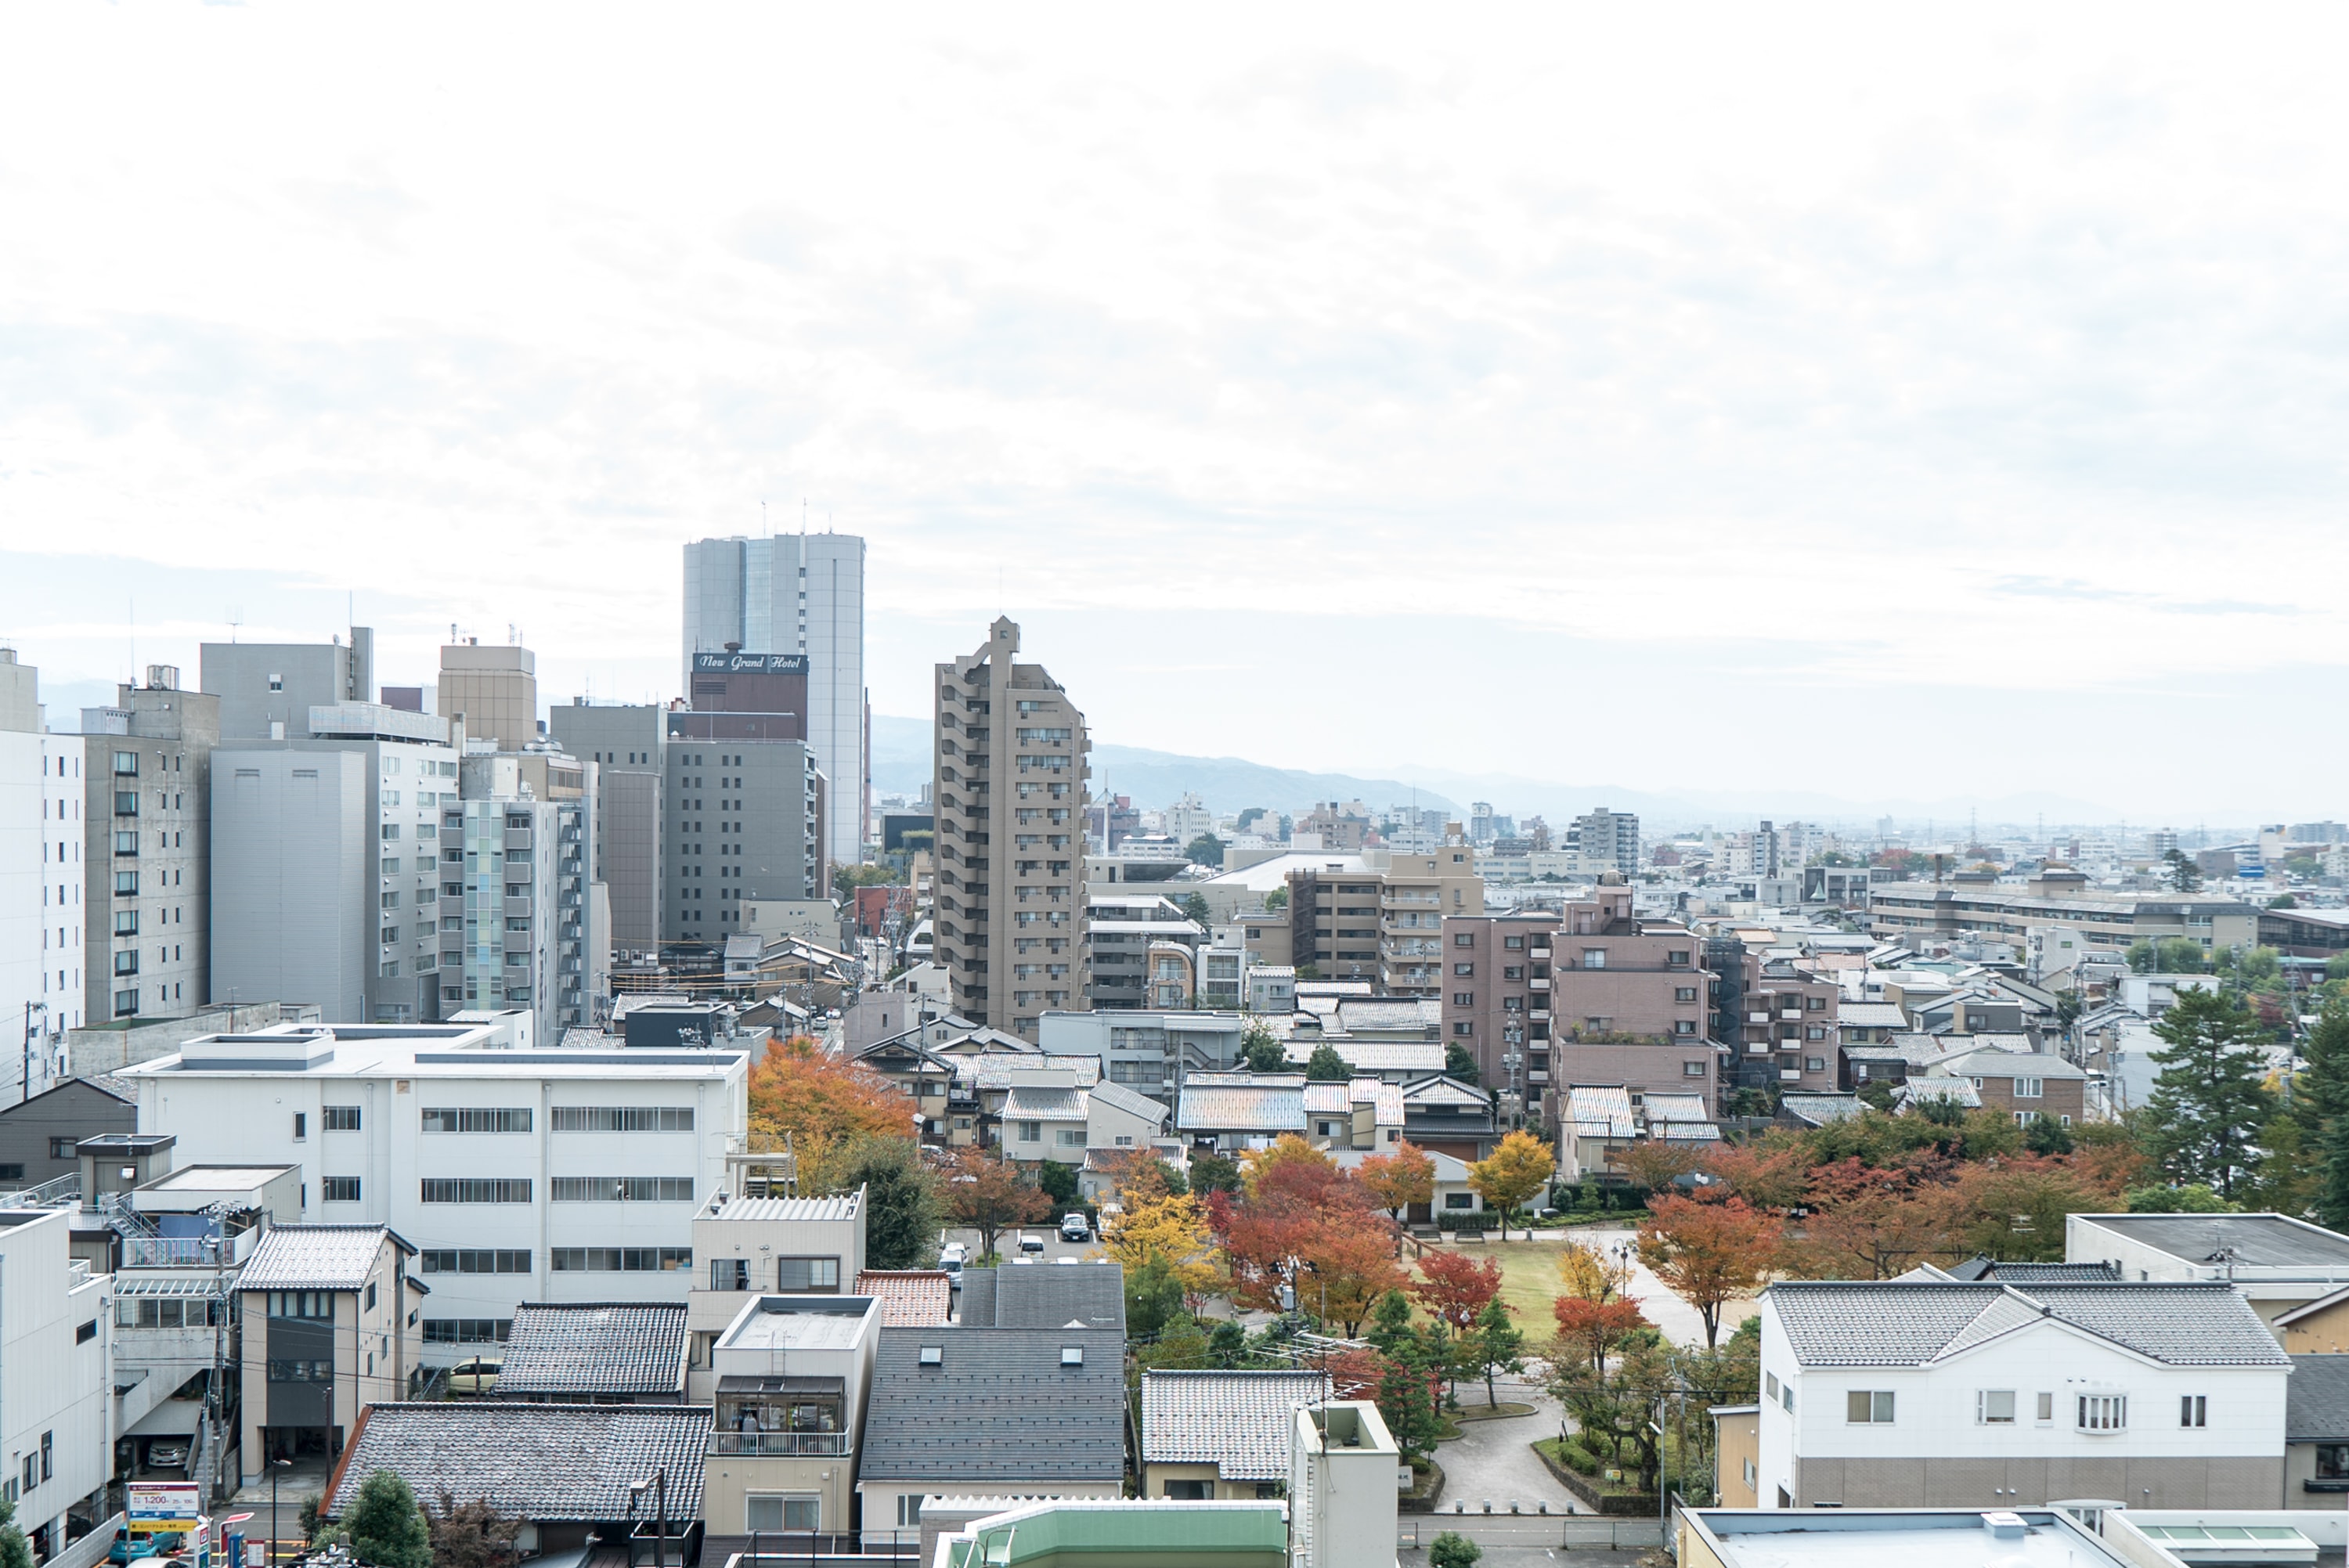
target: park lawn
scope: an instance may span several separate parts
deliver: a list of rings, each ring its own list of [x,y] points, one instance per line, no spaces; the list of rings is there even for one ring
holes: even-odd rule
[[[1492,1257],[1499,1261],[1503,1271],[1501,1299],[1516,1321],[1519,1329],[1536,1342],[1545,1341],[1556,1332],[1551,1303],[1562,1291],[1556,1262],[1566,1245],[1561,1240],[1533,1241],[1492,1242],[1455,1249],[1475,1259]]]

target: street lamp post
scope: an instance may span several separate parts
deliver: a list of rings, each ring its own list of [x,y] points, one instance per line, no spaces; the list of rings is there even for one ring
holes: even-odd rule
[[[281,1471],[292,1466],[292,1460],[280,1458],[270,1460],[272,1490],[269,1562],[274,1565],[278,1556],[278,1541],[280,1530],[280,1518],[278,1509],[278,1484]]]

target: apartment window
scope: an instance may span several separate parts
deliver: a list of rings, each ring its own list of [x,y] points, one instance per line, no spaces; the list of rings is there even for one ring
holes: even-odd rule
[[[1041,1136],[1040,1122],[1036,1120],[1021,1120],[1017,1125],[1017,1140],[1023,1142],[1039,1142]]]
[[[2117,1432],[2127,1429],[2127,1399],[2125,1396],[2083,1394],[2075,1397],[2075,1428],[2085,1432]]]
[[[1474,965],[1469,963],[1460,963],[1454,965],[1453,973],[1455,977],[1474,977]]]
[[[2322,1480],[2349,1480],[2349,1444],[2326,1444],[2315,1446],[2315,1479]]]
[[[324,1202],[356,1202],[360,1201],[360,1178],[327,1176],[322,1180],[322,1197]]]
[[[333,1381],[331,1359],[295,1359],[270,1358],[267,1363],[267,1381],[274,1383],[292,1383],[295,1382],[329,1383]]]
[[[1059,1148],[1081,1150],[1085,1146],[1086,1133],[1085,1129],[1056,1129],[1055,1142]]]
[[[306,1113],[297,1112],[293,1114],[293,1139],[297,1141],[305,1140],[306,1137]]]
[[[1816,1057],[1805,1057],[1805,1070],[1815,1073],[1824,1071],[1826,1064],[1825,1058]]]
[[[1504,940],[1505,949],[1512,951],[1521,951],[1524,946],[1524,938],[1520,935],[1506,935]]]
[[[693,1107],[555,1107],[550,1109],[552,1131],[639,1132],[644,1131],[691,1131],[695,1130],[695,1110]]]
[[[528,1179],[492,1179],[428,1178],[421,1181],[420,1202],[429,1203],[529,1203],[532,1200],[532,1181]]]
[[[1674,1032],[1676,1036],[1686,1037],[1694,1037],[1697,1033],[1697,1021],[1691,1019],[1680,1019],[1674,1021]]]
[[[1473,934],[1466,932],[1461,932],[1454,934],[1454,944],[1457,947],[1466,948],[1475,946],[1475,937]]]
[[[750,1532],[816,1532],[819,1528],[820,1499],[813,1495],[786,1494],[750,1494],[746,1500],[746,1528]]]
[[[77,1139],[68,1137],[53,1137],[49,1140],[50,1149],[50,1158],[54,1161],[72,1160],[77,1158]]]
[[[1586,969],[1602,969],[1606,966],[1607,950],[1600,948],[1581,950],[1581,966]]]
[[[1685,1060],[1683,1064],[1683,1078],[1701,1078],[1707,1076],[1707,1064],[1702,1060]]]
[[[777,1259],[777,1290],[788,1294],[836,1294],[840,1288],[840,1268],[837,1257],[781,1257]]]
[[[1667,966],[1683,967],[1689,965],[1691,954],[1689,950],[1670,950],[1667,954]]]
[[[692,1177],[556,1177],[551,1179],[551,1200],[559,1202],[694,1202],[696,1183]]]
[[[1459,992],[1453,995],[1453,1002],[1455,1006],[1470,1006],[1474,1005],[1475,996],[1473,992]]]
[[[97,1336],[98,1325],[96,1318],[81,1324],[76,1330],[76,1344],[87,1343],[94,1339]]]
[[[922,1504],[925,1501],[924,1494],[901,1494],[896,1501],[897,1527],[901,1529],[918,1529],[921,1522]]]
[[[2015,1420],[2016,1396],[2013,1390],[1977,1390],[1977,1424],[2013,1424]]]
[[[2054,1418],[2054,1394],[2042,1391],[2036,1395],[2036,1419],[2043,1423],[2051,1423]]]
[[[1777,1401],[1780,1387],[1779,1380],[1774,1373],[1765,1373],[1764,1381],[1764,1396],[1767,1401],[1774,1403]]]
[[[2018,1078],[2013,1080],[2014,1097],[2018,1099],[2033,1099],[2042,1098],[2044,1094],[2044,1079],[2033,1078]]]
[[[502,1344],[511,1333],[511,1319],[474,1318],[425,1318],[421,1325],[421,1339],[426,1344]]]
[[[421,1250],[417,1253],[420,1274],[528,1274],[533,1272],[533,1252],[529,1249],[470,1249],[444,1248]]]
[[[1851,1424],[1890,1424],[1894,1421],[1895,1395],[1892,1391],[1872,1390],[1851,1390],[1847,1394],[1847,1421]]]
[[[426,1108],[422,1112],[422,1131],[429,1132],[494,1133],[529,1133],[533,1127],[533,1113],[530,1108]]]
[[[1473,1036],[1473,1023],[1468,1020],[1458,1020],[1454,1023],[1453,1032],[1455,1037],[1466,1037]]]
[[[334,1315],[334,1293],[326,1291],[279,1291],[268,1293],[268,1316],[332,1322]]]
[[[136,896],[139,892],[139,873],[134,871],[116,872],[114,879],[114,892],[116,896]]]
[[[139,771],[139,758],[136,751],[114,751],[113,756],[113,773],[118,776],[136,776]]]
[[[1697,989],[1692,986],[1675,987],[1674,997],[1676,1003],[1689,1004],[1697,1001]]]
[[[327,1131],[357,1131],[361,1130],[361,1106],[326,1106],[322,1111],[322,1130]]]
[[[2180,1401],[2180,1428],[2207,1428],[2207,1396],[2182,1396]]]
[[[554,1272],[665,1272],[689,1271],[693,1264],[690,1247],[636,1247],[629,1248],[551,1248],[550,1265]],[[720,1285],[714,1288],[737,1288]]]

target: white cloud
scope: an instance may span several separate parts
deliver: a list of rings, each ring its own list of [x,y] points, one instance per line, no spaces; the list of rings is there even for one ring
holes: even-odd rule
[[[1637,13],[1193,8],[1178,18],[1050,5],[999,13],[254,5],[26,11],[0,56],[0,543],[364,587],[407,617],[387,652],[423,659],[436,624],[523,624],[547,668],[652,685],[674,659],[678,542],[810,515],[872,536],[876,635],[884,710],[918,711],[927,661],[977,639],[937,612],[961,588],[1034,618],[1114,608],[1143,647],[1102,665],[1087,706],[1124,741],[1213,728],[1219,750],[1340,765],[1386,755],[1294,756],[1302,736],[1340,749],[1373,728],[1462,764],[1568,773],[1588,738],[1326,666],[1216,685],[1212,704],[1155,670],[1230,658],[1183,646],[1196,615],[1375,617],[1455,683],[1494,676],[1445,627],[1487,625],[1558,662],[1669,646],[1697,669],[1733,646],[1797,708],[1924,691],[2076,705],[2215,677],[2240,693],[2339,663],[2349,152],[2334,131],[2340,15],[2313,6],[2231,21],[2165,7],[1987,8],[1942,18],[1862,6]],[[1661,718],[1629,711],[1617,739],[1661,783],[1683,753]],[[2119,749],[2078,759],[2116,796],[2142,768]],[[2165,789],[2236,789],[2230,769],[2190,764]],[[1834,766],[1807,755],[1785,765],[1821,785]],[[1999,784],[1951,758],[1953,788]]]

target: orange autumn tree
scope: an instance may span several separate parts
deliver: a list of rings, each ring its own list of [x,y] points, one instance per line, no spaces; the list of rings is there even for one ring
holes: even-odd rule
[[[1402,1241],[1402,1229],[1413,1205],[1433,1204],[1434,1168],[1433,1159],[1407,1141],[1400,1141],[1390,1152],[1371,1155],[1360,1162],[1355,1178],[1396,1223],[1395,1244],[1398,1257]]]
[[[1431,1316],[1447,1325],[1456,1336],[1472,1330],[1486,1304],[1497,1297],[1502,1281],[1502,1270],[1498,1259],[1473,1259],[1464,1253],[1439,1249],[1430,1251],[1418,1261],[1423,1279],[1409,1287],[1409,1293]]]
[[[1727,1303],[1754,1294],[1768,1281],[1781,1243],[1784,1228],[1777,1215],[1754,1209],[1738,1198],[1710,1202],[1674,1196],[1654,1199],[1638,1235],[1640,1258],[1661,1281],[1698,1312],[1705,1326],[1708,1350],[1716,1347],[1722,1312]]]
[[[821,1168],[841,1149],[866,1137],[914,1138],[916,1117],[913,1101],[882,1076],[843,1057],[826,1056],[810,1038],[797,1037],[772,1044],[751,1071],[748,1086],[750,1132],[775,1147],[788,1137],[803,1175]]]
[[[1009,1230],[1050,1220],[1052,1206],[1050,1198],[1012,1164],[980,1150],[966,1148],[951,1151],[943,1162],[943,1193],[947,1212],[955,1224],[978,1232],[982,1256],[996,1254],[999,1236]]]

